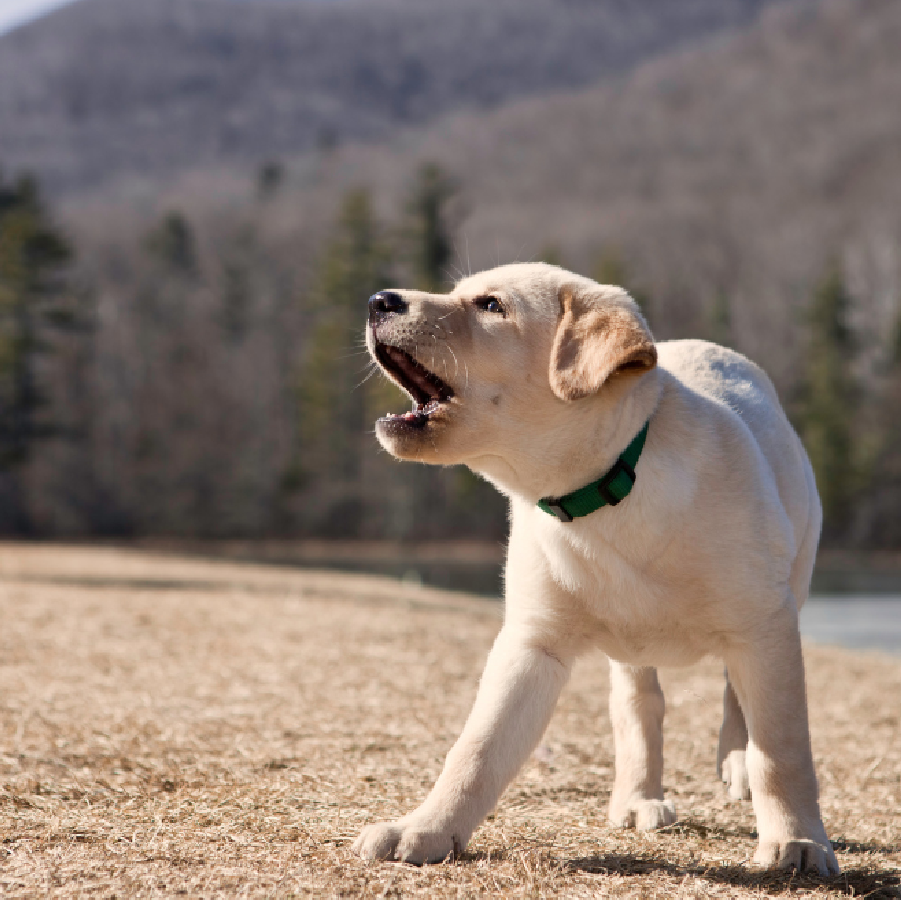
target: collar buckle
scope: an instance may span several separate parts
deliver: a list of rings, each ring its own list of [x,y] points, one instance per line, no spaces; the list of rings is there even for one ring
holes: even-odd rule
[[[560,522],[569,523],[573,521],[573,517],[567,512],[558,499],[552,498],[547,498],[541,502]]]
[[[546,497],[538,501],[538,507],[561,522],[570,524],[576,518],[581,518],[607,505],[616,506],[630,494],[636,481],[635,467],[642,453],[648,432],[650,422],[649,420],[616,460],[608,472],[600,478],[568,494],[557,497]]]
[[[597,483],[597,490],[606,503],[612,506],[618,505],[623,498],[615,494],[611,488],[611,483],[617,479],[620,474],[625,474],[630,480],[633,486],[636,480],[636,476],[633,468],[620,456],[611,468]]]

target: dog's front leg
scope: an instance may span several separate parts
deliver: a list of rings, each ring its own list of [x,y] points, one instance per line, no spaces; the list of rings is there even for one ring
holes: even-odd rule
[[[726,662],[731,681],[746,719],[749,736],[746,759],[752,801],[757,820],[759,843],[753,862],[762,866],[817,872],[823,875],[838,874],[839,868],[820,816],[817,786],[809,735],[803,660],[796,611],[789,604],[777,612],[766,628],[728,655]]]
[[[484,817],[493,809],[502,793],[543,734],[570,669],[570,662],[551,649],[538,645],[522,630],[506,624],[499,634],[487,662],[473,708],[462,733],[446,759],[445,766],[430,794],[419,808],[396,822],[368,825],[354,844],[354,850],[365,859],[395,859],[414,864],[438,862],[461,852]]]
[[[649,830],[672,824],[675,820],[675,809],[671,801],[664,801],[662,784],[663,746],[662,729],[665,707],[663,694],[654,668],[629,666],[610,659],[611,684],[610,711],[614,732],[615,754],[615,780],[609,810],[609,821],[615,826]]]

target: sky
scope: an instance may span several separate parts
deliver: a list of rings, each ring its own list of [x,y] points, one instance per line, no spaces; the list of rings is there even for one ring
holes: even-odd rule
[[[0,33],[7,31],[13,27],[54,8],[63,5],[71,0],[0,0]]]

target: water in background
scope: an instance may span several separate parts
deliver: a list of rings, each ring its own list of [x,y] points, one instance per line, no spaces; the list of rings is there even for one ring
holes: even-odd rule
[[[801,620],[802,636],[817,643],[833,644],[852,649],[870,649],[901,655],[901,573],[865,570],[820,571],[814,574],[811,597],[802,609]],[[459,590],[494,598],[500,597],[503,589],[500,566],[487,563],[411,564],[398,561],[378,565],[364,564],[353,566],[359,571],[377,571],[382,574],[453,590]]]
[[[499,598],[503,592],[502,566],[496,562],[440,561],[384,557],[380,559],[323,559],[306,562],[310,566],[338,567],[345,571],[368,572],[420,583],[445,589],[463,591],[491,598]],[[855,597],[870,598],[901,598],[901,572],[863,569],[816,569],[811,586],[811,596],[827,599]]]
[[[340,568],[346,571],[366,572],[398,578],[404,581],[418,583],[449,590],[466,592],[498,600],[503,594],[502,568],[500,564],[484,562],[452,562],[448,563],[396,560],[370,561],[341,561]]]
[[[819,643],[834,644],[854,649],[872,649],[901,655],[901,572],[860,569],[829,570],[820,568],[814,574],[811,596],[801,613],[801,630],[805,638]],[[503,593],[502,570],[499,562],[420,559],[396,552],[362,558],[351,553],[340,556],[311,554],[300,560],[287,550],[283,554],[270,552],[262,558],[252,543],[242,550],[233,548],[232,557],[314,568],[329,568],[355,572],[379,574],[450,590],[462,591],[496,599]]]
[[[901,573],[865,570],[844,570],[840,571],[817,571],[814,576],[811,597],[802,609],[801,620],[802,636],[817,643],[833,644],[852,649],[871,649],[901,655]],[[459,590],[494,598],[500,597],[503,589],[500,566],[488,563],[410,564],[399,561],[385,563],[375,567],[382,574],[453,590]],[[373,564],[356,566],[358,571],[374,571]]]
[[[832,644],[855,649],[873,649],[901,656],[901,596],[882,595],[872,596],[851,595],[847,596],[812,596],[801,612],[801,630],[804,637],[817,643]]]

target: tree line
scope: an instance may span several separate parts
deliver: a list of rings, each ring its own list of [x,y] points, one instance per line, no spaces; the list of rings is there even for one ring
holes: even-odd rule
[[[413,171],[398,209],[379,211],[364,186],[348,191],[321,234],[281,235],[271,227],[283,173],[272,163],[260,169],[253,207],[214,219],[171,208],[146,226],[108,240],[79,240],[77,229],[61,227],[33,178],[0,176],[0,530],[7,535],[392,538],[404,540],[473,537],[500,541],[506,530],[505,504],[495,491],[463,468],[445,469],[398,463],[380,450],[372,433],[376,417],[409,402],[372,368],[362,342],[368,295],[391,284],[435,291],[449,289],[461,259],[456,234],[466,212],[459,181],[432,163]],[[785,404],[811,455],[826,513],[825,542],[860,547],[897,547],[901,542],[901,327],[889,341],[869,341],[840,257],[800,303],[807,342],[797,349],[797,377]],[[670,299],[647,294],[617,247],[599,247],[591,276],[628,287],[654,323]],[[719,299],[706,314],[703,337],[736,344],[735,308],[725,279]],[[565,251],[549,244],[543,257],[565,265]]]
[[[195,223],[184,210],[170,210],[132,240],[107,246],[83,258],[42,200],[33,179],[3,180],[0,200],[0,528],[5,534],[218,537],[310,536],[336,538],[438,538],[454,535],[501,539],[505,528],[504,504],[492,489],[466,471],[403,466],[379,449],[373,433],[375,418],[410,401],[372,370],[362,342],[369,295],[398,282],[432,291],[449,287],[457,187],[452,177],[428,164],[415,174],[397,222],[381,222],[365,188],[349,191],[315,253],[269,247],[262,224],[281,181],[277,165],[261,168],[254,214],[225,223]]]

